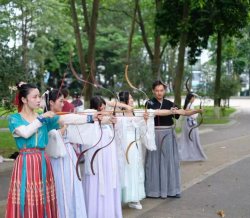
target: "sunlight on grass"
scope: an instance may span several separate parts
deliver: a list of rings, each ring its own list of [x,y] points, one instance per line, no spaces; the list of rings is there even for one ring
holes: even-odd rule
[[[9,131],[5,131],[7,132],[0,132],[0,155],[4,156],[5,157],[9,157],[9,155],[16,151],[17,151],[17,149],[14,139],[12,135]]]

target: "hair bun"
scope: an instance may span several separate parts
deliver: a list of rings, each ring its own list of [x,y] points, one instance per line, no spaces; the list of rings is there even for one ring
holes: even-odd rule
[[[20,81],[20,82],[16,84],[17,89],[19,90],[23,87],[21,86],[28,84],[26,82]]]

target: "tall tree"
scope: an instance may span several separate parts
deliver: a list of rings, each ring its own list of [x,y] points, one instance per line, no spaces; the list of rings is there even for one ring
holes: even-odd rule
[[[90,14],[88,11],[88,4],[86,0],[82,0],[81,2],[82,14],[84,19],[83,24],[84,36],[81,35],[80,28],[76,7],[76,0],[69,0],[71,8],[71,13],[77,45],[78,56],[82,74],[84,79],[91,83],[95,82],[96,67],[95,56],[96,35],[98,16],[99,6],[100,0],[93,0],[92,7],[92,11]],[[93,86],[88,83],[84,83],[84,94],[85,106],[88,106],[91,97],[93,93]],[[83,48],[83,44],[81,39],[85,37],[87,42],[87,51],[85,56]]]
[[[222,60],[221,55],[223,44],[223,39],[228,36],[232,37],[233,36],[239,36],[240,30],[246,26],[248,17],[249,9],[249,0],[229,0],[225,1],[221,0],[212,0],[208,2],[207,7],[211,14],[211,18],[214,26],[214,30],[216,34],[217,38],[216,61],[217,68],[216,69],[215,87],[214,92],[214,106],[220,106],[220,100],[221,102],[220,94],[221,74],[222,76],[221,70],[221,66]]]
[[[179,1],[164,0],[162,4],[162,8],[158,13],[156,17],[156,25],[160,29],[160,33],[167,36],[168,42],[171,46],[175,47],[178,46],[178,55],[177,64],[175,70],[175,78],[173,86],[174,90],[175,102],[177,105],[181,105],[181,96],[182,86],[184,74],[184,69],[186,50],[188,46],[192,47],[190,54],[190,62],[195,63],[196,55],[200,53],[201,51],[200,47],[206,47],[208,38],[202,35],[202,24],[200,20],[205,18],[197,12],[201,11],[204,6],[204,1],[202,0],[198,1],[194,0],[177,0]],[[199,20],[199,22],[196,21]]]
[[[160,32],[157,25],[153,25],[153,29],[154,29],[152,37],[147,31],[145,25],[145,17],[151,16],[153,21],[154,21],[156,14],[161,10],[162,4],[162,0],[155,0],[155,2],[153,3],[144,3],[147,8],[147,11],[143,13],[145,13],[144,18],[143,16],[142,9],[141,9],[143,5],[142,3],[139,4],[138,9],[138,21],[143,42],[146,49],[148,53],[151,64],[152,75],[154,79],[158,79],[161,78],[161,59],[167,45],[165,41],[165,43],[163,42],[162,44],[162,38],[160,34]],[[151,44],[149,40],[150,37],[154,38],[153,39],[153,43],[152,41],[153,46],[149,45]],[[154,11],[151,10],[151,7],[153,7]],[[152,16],[153,13],[153,18]]]

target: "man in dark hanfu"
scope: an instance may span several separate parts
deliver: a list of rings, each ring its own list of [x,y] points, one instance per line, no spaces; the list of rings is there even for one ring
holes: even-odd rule
[[[155,122],[155,133],[157,150],[153,151],[146,150],[145,167],[145,188],[147,197],[160,198],[175,197],[179,198],[181,193],[180,170],[180,164],[177,145],[173,118],[178,120],[179,116],[177,113],[172,115],[164,116],[155,116],[154,120]],[[155,97],[147,102],[147,108],[156,110],[165,109],[169,110],[177,107],[174,103],[164,98],[166,90],[166,85],[160,81],[155,81],[152,86],[152,90]]]

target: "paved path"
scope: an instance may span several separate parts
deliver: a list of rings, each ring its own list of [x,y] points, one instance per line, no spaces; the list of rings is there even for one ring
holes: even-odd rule
[[[222,170],[190,188],[184,192],[181,199],[175,200],[168,199],[162,202],[156,207],[151,210],[140,215],[139,217],[148,218],[207,218],[220,217],[216,215],[219,211],[223,211],[226,218],[250,218],[250,188],[249,190],[250,176],[249,168],[250,162],[250,157],[245,159]]]

